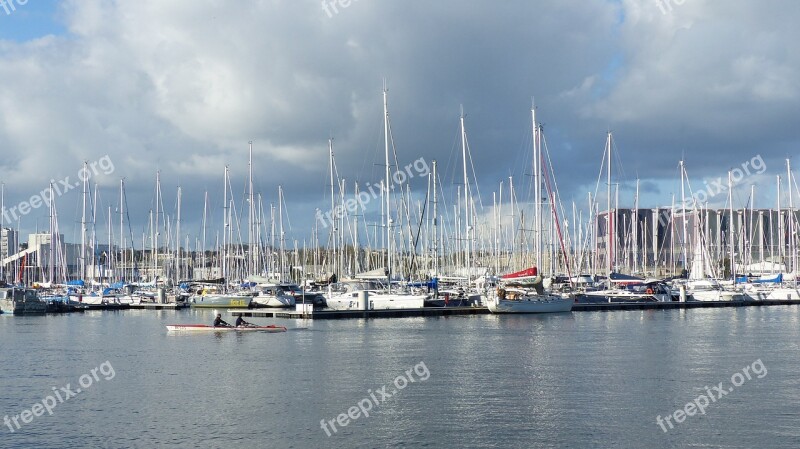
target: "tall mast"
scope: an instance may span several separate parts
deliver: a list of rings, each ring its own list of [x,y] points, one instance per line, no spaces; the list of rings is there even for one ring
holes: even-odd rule
[[[120,262],[118,266],[122,274],[120,277],[121,279],[125,277],[124,271],[126,244],[125,246],[124,229],[124,178],[120,178],[120,201],[119,210],[120,232],[119,236],[120,252]]]
[[[788,213],[789,221],[788,220],[789,228],[789,238],[790,236],[789,246],[791,257],[791,273],[796,273],[797,269],[797,253],[795,229],[795,216],[793,204],[793,180],[789,157],[786,160],[789,209]]]
[[[282,217],[283,213],[283,194],[282,187],[280,184],[279,187],[278,203],[279,217],[280,247],[280,281],[284,281],[285,269],[284,261],[285,247],[285,236],[283,226],[283,221]]]
[[[776,216],[778,224],[778,254],[781,262],[786,264],[785,253],[785,241],[784,222],[782,218],[781,205],[781,176],[777,174],[777,203]]]
[[[463,106],[461,108],[460,121],[463,165],[464,195],[465,215],[465,221],[464,228],[466,232],[465,264],[467,271],[467,276],[468,284],[471,280],[472,264],[472,244],[470,220],[470,189],[467,171],[467,157],[466,134],[465,130]]]
[[[86,212],[88,189],[88,176],[84,176],[83,182],[82,201],[81,237],[80,267],[80,278],[85,280],[86,274]],[[88,168],[87,170],[88,163],[84,160],[83,173],[88,173]]]
[[[228,171],[229,169],[227,165],[224,168],[224,203],[223,209],[224,213],[223,222],[223,235],[222,250],[221,273],[222,277],[227,279],[227,239],[228,229],[230,225],[228,221]]]
[[[542,235],[541,198],[541,180],[540,176],[541,172],[540,143],[539,129],[536,120],[535,106],[532,104],[531,110],[532,130],[533,158],[534,196],[534,263],[540,271],[542,267],[541,253],[542,251]]]
[[[335,209],[334,166],[332,143],[333,139],[329,137],[328,141],[329,157],[330,183],[331,206],[330,210],[333,218],[331,222],[332,227],[331,232],[332,240],[331,244],[332,250],[331,262],[332,266],[332,273],[338,273],[337,276],[342,276],[336,264],[338,260],[337,255],[337,221],[335,215]]]
[[[110,205],[108,208],[108,237],[107,235],[108,242],[108,246],[106,254],[106,270],[110,273],[113,268],[114,268],[113,264],[112,253],[113,255],[112,248],[112,209]],[[109,274],[109,284],[111,279]]]
[[[682,221],[682,234],[683,256],[683,268],[687,270],[688,260],[688,245],[686,204],[684,179],[685,173],[684,161],[682,159],[680,162],[681,188]]]
[[[201,265],[203,269],[203,276],[207,278],[206,267],[206,227],[207,213],[208,197],[208,193],[209,192],[205,191],[204,196],[204,204],[202,226],[202,242],[201,249],[202,253],[201,258]]]
[[[181,208],[182,192],[182,188],[179,186],[177,190],[177,205],[176,228],[176,245],[175,268],[176,281],[175,285],[178,285],[178,281],[180,280],[180,268],[181,246],[181,237],[180,233],[181,219]]]
[[[732,173],[730,170],[728,173],[729,211],[729,247],[730,261],[731,275],[734,280],[736,275],[735,264],[734,221],[734,209],[732,201]]]
[[[346,247],[344,235],[345,225],[345,217],[346,213],[343,211],[338,218],[339,222],[339,235],[337,239],[340,242],[341,248],[339,252],[339,260],[337,264],[340,275],[344,272]],[[346,181],[343,177],[339,183],[340,200],[340,204],[345,205],[345,199]]]
[[[270,275],[274,275],[276,267],[274,259],[275,251],[275,239],[276,235],[275,222],[275,208],[274,203],[271,203],[270,208],[270,259]]]
[[[385,221],[386,229],[387,273],[387,281],[389,292],[391,292],[392,264],[392,250],[391,248],[392,234],[391,225],[392,227],[390,192],[391,192],[390,183],[390,160],[389,147],[390,143],[389,130],[388,99],[388,91],[386,86],[386,82],[384,79],[383,100],[385,147],[385,197],[386,217]]]
[[[248,200],[249,204],[248,213],[248,245],[250,257],[250,274],[254,274],[257,257],[256,249],[254,245],[255,236],[254,227],[254,214],[255,210],[254,205],[253,182],[253,173],[252,150],[252,141],[249,141],[249,154],[248,167],[249,171],[248,192]]]
[[[156,276],[158,272],[158,253],[159,231],[159,213],[161,193],[160,190],[161,189],[160,182],[160,170],[157,170],[156,185],[156,193],[155,200],[156,204],[155,217],[154,239],[153,258],[153,275]]]
[[[515,203],[515,196],[513,182],[513,177],[509,175],[509,199],[511,207],[511,224],[510,229],[511,235],[510,241],[511,245],[510,249],[511,253],[511,263],[515,270],[519,267],[515,263],[514,259],[518,257],[518,252],[516,249],[516,226]]]
[[[353,230],[354,234],[353,241],[353,253],[354,257],[353,268],[353,274],[357,273],[361,270],[360,261],[359,239],[358,228],[358,218],[361,214],[357,212],[353,218]],[[354,196],[358,205],[362,204],[358,201],[359,195],[359,185],[357,180],[354,185]],[[360,209],[358,212],[362,212]]]
[[[607,240],[606,244],[607,268],[607,283],[610,289],[610,276],[613,270],[612,249],[612,244],[613,240],[612,233],[611,196],[611,163],[612,135],[610,131],[607,134],[606,150],[607,150],[607,212]]]
[[[438,211],[437,169],[437,161],[433,159],[432,164],[433,199],[433,234],[434,238],[433,247],[433,259],[434,274],[439,277],[439,256]]]
[[[97,184],[95,183],[92,206],[92,228],[91,243],[92,253],[91,264],[92,268],[93,280],[97,280],[97,262],[96,258],[97,252],[96,219],[97,215],[97,204],[98,206],[97,197],[98,191]]]
[[[48,273],[49,277],[48,281],[52,283],[55,279],[54,278],[54,248],[57,239],[54,236],[55,229],[54,218],[54,208],[55,206],[53,200],[53,186],[52,181],[49,185],[49,192],[51,200],[49,201],[50,223],[50,227],[49,264],[49,271]]]
[[[639,222],[638,218],[639,196],[639,178],[636,181],[636,190],[634,202],[634,210],[631,218],[632,234],[632,251],[633,259],[632,263],[633,267],[633,272],[636,273],[638,268],[638,228]]]

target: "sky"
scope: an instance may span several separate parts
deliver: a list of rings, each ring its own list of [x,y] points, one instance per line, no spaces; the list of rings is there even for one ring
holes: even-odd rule
[[[107,229],[107,214],[119,214],[120,180],[124,178],[126,229],[139,247],[156,204],[156,177],[160,178],[163,209],[175,227],[178,187],[181,191],[182,238],[197,242],[205,209],[209,235],[222,228],[225,166],[229,166],[231,193],[238,214],[247,217],[248,143],[253,141],[253,187],[267,208],[278,201],[278,185],[284,190],[284,222],[290,239],[308,239],[316,223],[315,210],[330,211],[328,141],[332,137],[336,168],[348,191],[381,181],[384,168],[383,89],[386,84],[392,138],[398,166],[406,169],[414,199],[424,198],[427,184],[423,169],[437,160],[446,206],[452,208],[463,180],[459,119],[462,108],[471,159],[469,174],[477,202],[487,212],[502,181],[506,200],[511,182],[521,203],[531,196],[531,104],[542,127],[551,167],[564,208],[588,205],[588,194],[604,200],[605,180],[601,176],[607,132],[613,133],[612,183],[619,186],[619,207],[633,207],[637,179],[642,207],[670,206],[673,195],[680,195],[679,161],[684,160],[690,186],[685,194],[717,208],[726,206],[728,170],[735,170],[734,206],[748,206],[754,189],[756,207],[776,207],[777,175],[783,176],[783,202],[787,202],[786,159],[797,165],[800,76],[800,53],[790,50],[799,37],[800,3],[793,0],[746,1],[664,0],[526,0],[490,1],[272,0],[214,1],[6,0],[0,5],[0,180],[3,184],[4,225],[21,229],[21,234],[48,228],[50,210],[41,200],[52,181],[58,224],[67,241],[79,241],[83,184],[78,180],[85,161],[90,167],[89,191],[98,229]],[[365,203],[367,220],[380,214],[380,199]]]

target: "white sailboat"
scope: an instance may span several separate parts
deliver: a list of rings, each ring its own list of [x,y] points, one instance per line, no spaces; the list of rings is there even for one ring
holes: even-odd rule
[[[375,280],[349,280],[340,283],[338,292],[331,288],[326,298],[327,308],[331,310],[361,310],[365,308],[368,310],[413,309],[423,308],[427,295],[419,295],[401,291],[390,291],[381,283]],[[367,304],[361,303],[360,299],[363,292],[367,293]]]
[[[543,215],[540,209],[543,184],[545,180],[544,159],[541,152],[541,128],[536,121],[535,108],[531,108],[535,195],[534,234],[535,239],[534,243],[536,266],[520,271],[502,276],[500,280],[500,286],[487,292],[487,307],[491,313],[547,313],[570,312],[573,307],[575,300],[573,296],[569,295],[562,296],[546,292],[543,286],[543,280],[538,265],[542,262],[543,232]],[[548,184],[548,193],[550,202],[556,201]],[[555,263],[552,256],[549,261],[550,269],[555,270]],[[564,252],[565,266],[569,266]],[[558,222],[556,215],[553,222]]]
[[[702,235],[700,229],[700,217],[698,212],[694,209],[693,213],[694,217],[693,223],[695,239],[693,256],[688,280],[686,284],[687,293],[691,295],[694,300],[701,301],[739,301],[743,300],[747,297],[739,292],[724,289],[722,285],[714,278],[714,271],[711,265],[711,260]]]
[[[505,281],[521,279],[527,280],[518,287],[499,287],[490,294],[487,303],[488,310],[493,313],[547,313],[570,312],[574,304],[574,297],[563,297],[545,292],[542,283],[542,277],[537,273],[537,269],[534,267],[523,271],[504,276]]]

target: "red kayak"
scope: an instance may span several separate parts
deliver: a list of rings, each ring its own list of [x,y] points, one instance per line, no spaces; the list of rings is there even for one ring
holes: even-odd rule
[[[283,326],[272,325],[266,326],[255,326],[255,325],[235,327],[219,326],[214,326],[199,324],[177,324],[173,325],[166,325],[168,331],[211,331],[215,332],[228,331],[246,332],[247,331],[274,332],[286,332],[287,328]]]

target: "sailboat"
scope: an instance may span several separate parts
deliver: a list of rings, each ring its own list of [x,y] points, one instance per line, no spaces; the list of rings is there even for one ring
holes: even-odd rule
[[[388,91],[384,82],[383,97],[383,115],[385,155],[385,197],[386,267],[373,272],[355,276],[360,279],[343,281],[338,284],[336,291],[330,284],[326,300],[327,308],[333,310],[360,310],[365,308],[370,310],[391,309],[412,309],[423,308],[427,295],[416,294],[402,290],[398,290],[391,285],[394,272],[392,243],[394,237],[392,229],[391,207],[390,146],[391,135],[389,125],[388,98]],[[362,293],[366,293],[368,297],[366,305],[361,302]],[[385,285],[379,280],[386,279]]]
[[[488,294],[487,306],[490,312],[495,313],[544,313],[571,312],[575,300],[571,297],[566,297],[545,293],[542,283],[542,278],[538,271],[537,267],[532,267],[522,271],[501,276],[501,285],[492,294]]]
[[[695,210],[689,213],[683,212],[686,215],[692,214],[695,240],[693,258],[691,264],[688,281],[686,283],[687,291],[695,301],[740,301],[745,299],[746,296],[736,291],[725,290],[719,282],[713,277],[714,271],[710,261],[710,257],[700,229],[700,216],[699,211]]]
[[[575,299],[572,295],[561,296],[545,292],[542,277],[537,265],[524,270],[511,273],[501,276],[499,285],[494,291],[487,291],[487,307],[491,313],[546,313],[571,312]],[[532,133],[535,184],[536,192],[536,211],[534,223],[536,233],[535,254],[537,260],[541,260],[541,236],[543,228],[541,212],[539,208],[541,195],[539,193],[543,183],[547,180],[547,192],[553,205],[555,200],[544,165],[545,160],[542,156],[541,139],[541,127],[536,123],[535,108],[531,108],[533,135]],[[563,253],[564,244],[558,227],[559,239]],[[553,208],[554,220],[558,224],[558,216]],[[569,266],[565,252],[563,255],[567,266]],[[555,265],[551,259],[551,268]]]

